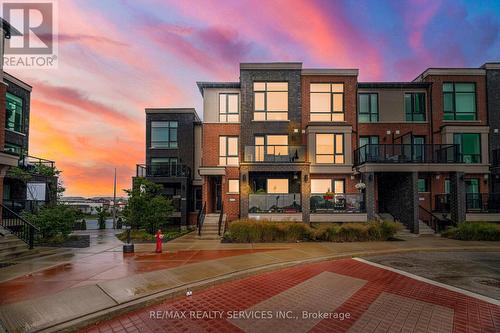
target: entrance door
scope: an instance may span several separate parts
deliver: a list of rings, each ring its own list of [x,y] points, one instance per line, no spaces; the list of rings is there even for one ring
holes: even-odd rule
[[[480,209],[481,207],[481,197],[479,191],[479,179],[475,178],[471,179],[467,179],[465,180],[466,190],[466,200],[467,208],[470,209]]]
[[[213,205],[214,203],[213,210],[214,212],[218,212],[221,210],[222,204],[222,177],[215,177],[213,180],[213,196],[215,200],[214,199]]]

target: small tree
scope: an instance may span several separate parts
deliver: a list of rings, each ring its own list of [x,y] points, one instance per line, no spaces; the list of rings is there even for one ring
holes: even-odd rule
[[[27,213],[23,214],[26,219],[36,225],[40,230],[42,238],[49,239],[58,236],[65,238],[72,232],[74,224],[78,216],[78,211],[69,205],[61,204],[49,206],[42,206],[36,214],[31,214]]]
[[[96,207],[97,216],[99,229],[105,229],[106,227],[106,220],[108,216],[108,212],[102,207]]]
[[[171,201],[161,194],[162,186],[143,178],[138,178],[135,182],[133,188],[125,191],[128,196],[128,202],[124,211],[124,215],[126,219],[126,223],[133,229],[144,229],[153,235],[157,229],[162,228],[169,224],[169,218],[174,210],[174,208]]]

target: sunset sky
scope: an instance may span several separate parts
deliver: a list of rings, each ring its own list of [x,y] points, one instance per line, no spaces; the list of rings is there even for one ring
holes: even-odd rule
[[[196,86],[196,81],[238,80],[240,62],[300,61],[307,67],[360,68],[360,81],[393,81],[412,80],[427,67],[477,67],[488,61],[500,61],[500,1],[327,1],[209,1],[195,1],[59,0],[59,67],[55,70],[9,70],[12,74],[34,87],[31,98],[30,154],[55,160],[67,189],[65,195],[112,195],[113,169],[117,168],[119,189],[129,188],[136,164],[144,162],[145,107],[195,107],[201,116],[201,97]]]

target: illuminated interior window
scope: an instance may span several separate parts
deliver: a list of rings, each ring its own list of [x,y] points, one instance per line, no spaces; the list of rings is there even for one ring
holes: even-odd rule
[[[316,134],[316,163],[321,164],[344,164],[344,139],[343,134],[332,134]]]
[[[237,179],[229,179],[228,182],[228,192],[231,193],[239,193],[239,180]]]
[[[267,179],[267,193],[276,193],[280,194],[289,193],[289,180],[287,179]]]
[[[220,93],[219,96],[219,122],[225,122],[230,123],[239,122],[239,95],[235,93]]]
[[[228,165],[233,165],[237,166],[239,162],[238,157],[238,137],[220,136],[219,139],[219,165],[223,166]]]
[[[288,120],[288,82],[254,82],[254,120],[260,120],[264,121],[271,120]]]
[[[344,93],[344,85],[341,83],[312,83],[310,86],[310,120],[313,121],[329,122],[344,121],[344,109],[343,105]]]
[[[311,179],[311,193],[324,193],[331,192],[332,190],[332,180],[330,179]]]

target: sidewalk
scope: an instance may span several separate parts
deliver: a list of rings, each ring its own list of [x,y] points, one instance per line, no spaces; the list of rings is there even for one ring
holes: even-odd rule
[[[93,322],[99,318],[106,318],[126,311],[185,293],[186,288],[201,288],[265,271],[277,269],[303,263],[356,256],[413,251],[438,251],[453,250],[500,251],[500,242],[464,242],[431,237],[414,238],[407,241],[355,243],[285,243],[263,244],[222,244],[217,241],[202,241],[193,239],[190,235],[166,244],[167,253],[159,255],[151,254],[152,244],[136,245],[136,255],[124,256],[119,245],[97,253],[82,255],[77,253],[71,262],[27,276],[0,283],[0,294],[7,295],[0,309],[0,319],[11,332],[25,332],[51,328],[72,327]],[[36,281],[42,281],[38,286]],[[17,291],[8,293],[13,289]]]

